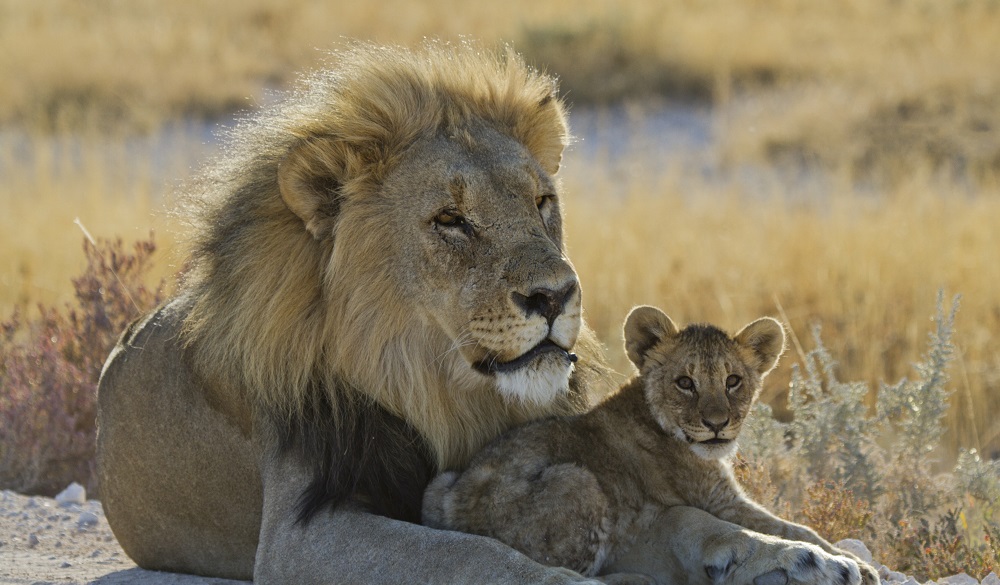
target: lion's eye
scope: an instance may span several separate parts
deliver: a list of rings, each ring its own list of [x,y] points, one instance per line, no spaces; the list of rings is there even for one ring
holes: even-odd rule
[[[446,227],[463,227],[467,225],[465,218],[456,211],[443,211],[434,218],[434,222],[438,225]]]
[[[727,377],[726,382],[726,388],[731,391],[739,388],[742,382],[742,378],[738,375],[732,374]]]
[[[675,381],[675,385],[681,390],[686,392],[690,392],[694,390],[695,384],[691,378],[687,376],[680,376]]]

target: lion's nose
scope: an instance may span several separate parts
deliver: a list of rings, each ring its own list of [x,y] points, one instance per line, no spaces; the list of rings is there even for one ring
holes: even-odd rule
[[[575,292],[577,286],[576,282],[571,282],[557,290],[546,288],[537,288],[531,291],[527,295],[514,291],[512,295],[514,303],[524,311],[527,316],[537,314],[545,318],[550,325],[561,315],[570,299]]]

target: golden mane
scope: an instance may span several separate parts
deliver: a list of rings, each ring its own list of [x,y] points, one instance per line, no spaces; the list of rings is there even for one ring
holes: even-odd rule
[[[307,78],[303,89],[261,116],[246,120],[231,134],[227,153],[197,182],[188,209],[196,221],[191,264],[182,292],[190,308],[184,331],[195,369],[208,385],[234,385],[244,389],[249,405],[259,413],[290,420],[309,415],[315,387],[326,388],[333,409],[339,408],[343,392],[355,392],[411,424],[426,438],[440,467],[462,463],[485,441],[514,423],[544,415],[538,407],[506,401],[462,364],[448,337],[417,319],[394,283],[400,276],[373,269],[393,234],[374,232],[364,218],[340,219],[334,239],[350,243],[350,261],[344,260],[346,245],[335,246],[332,239],[314,239],[281,198],[278,181],[279,167],[292,150],[319,137],[325,140],[330,167],[340,169],[336,187],[339,198],[371,197],[408,147],[419,138],[441,131],[460,132],[467,122],[485,123],[522,143],[549,172],[555,172],[568,137],[564,111],[553,79],[532,69],[510,50],[491,51],[472,45],[429,44],[416,51],[358,43],[332,56],[333,67]],[[576,375],[598,375],[600,349],[586,328],[576,351],[591,357]],[[580,410],[581,401],[572,397],[548,408],[549,413]],[[357,266],[356,258],[367,258],[366,266]]]

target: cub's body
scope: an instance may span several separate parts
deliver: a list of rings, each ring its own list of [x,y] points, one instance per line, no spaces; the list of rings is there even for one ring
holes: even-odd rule
[[[693,325],[681,331],[655,307],[640,307],[630,314],[625,326],[626,350],[641,374],[587,414],[544,420],[508,432],[475,457],[467,471],[444,473],[432,482],[424,495],[424,520],[428,525],[492,536],[545,564],[563,566],[592,577],[630,547],[635,536],[655,521],[660,512],[677,505],[695,506],[717,517],[755,531],[816,544],[830,552],[842,554],[808,528],[778,518],[746,497],[736,482],[729,463],[741,425],[761,387],[762,378],[776,363],[785,342],[780,324],[769,318],[753,322],[732,338],[713,326]],[[874,571],[862,564],[862,572],[875,579]]]

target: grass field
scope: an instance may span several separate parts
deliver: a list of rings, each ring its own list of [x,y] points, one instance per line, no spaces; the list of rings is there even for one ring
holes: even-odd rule
[[[1000,429],[986,414],[1000,405],[998,270],[1000,210],[996,179],[1000,156],[1000,70],[993,66],[992,39],[1000,38],[1000,4],[991,1],[849,2],[818,6],[804,0],[758,0],[726,5],[693,1],[664,4],[653,2],[524,2],[471,10],[452,0],[438,0],[421,8],[402,2],[340,6],[302,1],[196,2],[0,2],[0,69],[16,72],[0,90],[0,121],[27,138],[0,148],[0,310],[69,300],[69,279],[83,263],[76,217],[96,235],[138,238],[155,229],[161,248],[158,276],[170,274],[184,259],[171,249],[179,225],[167,216],[173,188],[210,149],[181,141],[165,151],[150,149],[147,163],[131,144],[131,135],[161,132],[179,116],[209,115],[255,104],[265,87],[288,83],[297,69],[318,66],[326,48],[351,37],[412,44],[425,36],[511,41],[531,59],[560,75],[570,100],[634,99],[653,93],[710,101],[717,108],[716,155],[727,164],[816,164],[844,181],[822,202],[804,203],[788,185],[748,194],[738,183],[680,182],[674,169],[645,167],[622,174],[609,168],[576,183],[572,164],[563,171],[568,193],[578,195],[569,212],[570,246],[588,290],[589,317],[616,352],[619,320],[632,302],[657,302],[682,319],[718,320],[731,326],[782,306],[800,338],[813,320],[823,324],[826,340],[842,354],[844,374],[870,380],[904,375],[920,346],[938,287],[962,294],[955,422],[972,416],[974,424],[955,425],[955,443],[1000,448]]]
[[[104,1],[96,2],[0,0],[0,70],[7,72],[0,95],[0,318],[20,307],[71,301],[71,279],[83,265],[79,221],[95,235],[139,239],[154,229],[159,247],[156,278],[171,275],[182,263],[180,223],[168,216],[175,184],[191,175],[194,163],[213,151],[194,141],[174,142],[167,150],[142,146],[185,118],[209,117],[269,99],[264,89],[289,85],[296,70],[315,67],[325,58],[323,50],[352,37],[413,45],[425,36],[511,42],[532,61],[559,75],[567,98],[581,104],[659,95],[713,106],[715,156],[723,167],[780,165],[820,170],[833,184],[822,197],[801,197],[796,183],[749,188],[738,181],[699,180],[670,165],[625,166],[614,160],[595,167],[571,156],[564,168],[570,250],[585,285],[587,314],[623,370],[619,326],[629,306],[654,302],[680,321],[709,320],[734,328],[762,314],[785,315],[803,352],[811,346],[810,325],[817,322],[846,379],[872,381],[906,375],[924,345],[938,289],[964,295],[955,338],[960,356],[951,370],[954,390],[947,444],[1000,452],[1000,357],[1000,70],[994,63],[1000,34],[1000,4],[994,0],[858,0],[819,4],[809,0],[586,2],[516,0],[473,8],[457,0],[436,0],[421,7],[398,1],[347,4],[272,0],[201,2]],[[779,402],[796,346],[770,384],[769,397]]]

